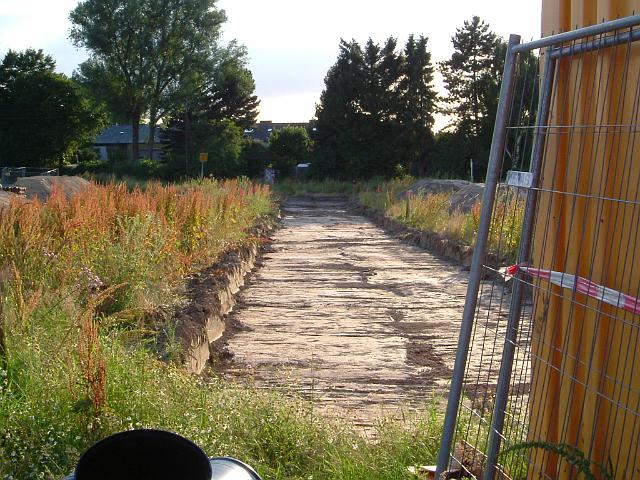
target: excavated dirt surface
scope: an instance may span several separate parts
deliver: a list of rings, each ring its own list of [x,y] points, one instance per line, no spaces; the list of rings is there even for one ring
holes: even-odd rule
[[[331,197],[294,197],[283,206],[283,227],[275,233],[271,250],[263,256],[261,267],[250,277],[228,322],[234,331],[218,349],[220,355],[215,369],[225,377],[251,379],[258,387],[296,392],[314,400],[316,407],[326,415],[349,419],[357,424],[368,425],[380,415],[400,415],[403,409],[426,405],[435,396],[445,396],[452,371],[466,289],[468,273],[458,266],[390,236],[363,217],[348,212],[346,199]]]

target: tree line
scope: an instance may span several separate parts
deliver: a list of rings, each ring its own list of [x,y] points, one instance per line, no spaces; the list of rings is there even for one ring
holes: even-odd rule
[[[221,27],[226,20],[224,11],[216,7],[217,0],[82,0],[70,13],[72,43],[89,51],[89,59],[82,63],[70,78],[55,72],[55,61],[40,50],[9,51],[0,65],[0,164],[42,166],[69,159],[78,154],[89,159],[95,156],[90,143],[107,124],[132,124],[132,160],[139,159],[139,125],[146,122],[149,126],[147,153],[153,157],[156,127],[162,124],[174,160],[185,166],[183,171],[195,170],[194,158],[198,151],[210,149],[215,157],[221,157],[218,174],[222,176],[242,173],[237,165],[243,141],[242,130],[252,125],[257,118],[259,102],[255,94],[255,82],[249,69],[246,49],[232,40],[227,46],[221,43]]]
[[[506,49],[506,42],[490,30],[488,24],[476,16],[455,31],[452,41],[454,51],[450,58],[434,66],[427,48],[428,38],[410,36],[403,48],[398,50],[396,39],[390,38],[381,46],[370,40],[363,47],[356,41],[341,41],[337,60],[327,73],[324,90],[317,108],[314,141],[313,173],[320,177],[356,178],[405,174],[469,178],[470,159],[475,162],[477,178],[482,178],[486,171]],[[439,98],[433,85],[436,68],[441,72],[448,95]],[[538,71],[537,57],[531,54],[522,56],[520,68]],[[447,115],[451,122],[437,134],[433,132],[435,114]],[[524,113],[533,117],[537,101],[526,101],[530,111]],[[528,90],[527,95],[531,98],[536,93]]]
[[[309,129],[292,128],[274,132],[268,146],[245,138],[243,133],[256,122],[259,105],[245,47],[233,41],[223,46],[220,37],[226,15],[212,0],[81,0],[71,13],[71,41],[91,54],[70,77],[55,72],[55,61],[41,51],[8,52],[0,65],[0,164],[44,166],[76,159],[89,161],[97,157],[91,146],[96,134],[109,123],[132,124],[132,160],[139,159],[138,126],[143,122],[150,124],[147,151],[152,158],[156,128],[161,124],[164,140],[169,146],[169,172],[173,175],[195,174],[200,167],[196,159],[198,152],[208,152],[211,160],[206,169],[215,176],[260,175],[264,167],[272,166],[285,175],[292,173],[296,163],[311,161],[313,176],[349,179],[399,175],[468,177],[469,159],[476,165],[477,179],[483,176],[488,158],[506,48],[506,44],[477,16],[464,23],[451,38],[454,51],[450,58],[434,66],[426,37],[412,35],[400,46],[394,37],[379,45],[370,39],[362,46],[354,40],[340,42],[337,60],[326,74],[324,89]],[[448,94],[439,97],[433,84],[436,71],[440,71]],[[434,132],[435,115],[446,115],[451,124],[439,132]],[[538,71],[537,59],[532,55],[521,60],[525,68]],[[527,93],[528,116],[535,115],[535,91]]]

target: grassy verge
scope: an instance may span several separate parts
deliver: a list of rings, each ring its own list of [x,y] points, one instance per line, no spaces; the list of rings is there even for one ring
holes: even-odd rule
[[[325,180],[317,181],[313,180],[307,181],[301,181],[285,178],[275,183],[274,190],[279,194],[284,196],[314,194],[331,194],[352,195],[358,185],[351,182],[335,180]]]
[[[478,203],[467,212],[451,209],[450,194],[444,193],[420,195],[404,195],[403,192],[411,185],[411,180],[392,180],[361,191],[357,195],[358,201],[363,205],[382,212],[408,226],[421,230],[435,232],[464,245],[473,246],[480,221],[481,204]],[[489,249],[507,262],[515,261],[519,244],[524,214],[524,201],[513,194],[508,192],[499,194],[496,202],[489,234]]]
[[[260,217],[274,210],[269,189],[243,181],[204,181],[175,186],[152,183],[130,190],[124,184],[94,185],[82,195],[69,200],[56,191],[47,204],[33,203],[0,211],[0,479],[57,479],[73,470],[80,454],[95,441],[119,430],[143,427],[168,429],[189,437],[204,448],[209,455],[233,455],[253,465],[267,479],[396,479],[408,477],[406,466],[434,462],[439,438],[439,420],[434,409],[426,406],[425,413],[402,422],[383,421],[379,424],[375,442],[367,441],[350,427],[327,422],[313,414],[312,405],[290,395],[259,392],[250,386],[230,384],[186,375],[179,367],[159,360],[154,348],[160,328],[147,314],[161,308],[170,309],[176,300],[175,287],[185,275],[213,262],[222,252],[246,238],[246,229]]]

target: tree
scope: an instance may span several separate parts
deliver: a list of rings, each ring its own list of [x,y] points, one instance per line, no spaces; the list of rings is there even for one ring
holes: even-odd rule
[[[72,77],[74,81],[83,86],[94,107],[99,108],[105,108],[109,118],[109,123],[125,124],[131,120],[129,111],[125,85],[120,78],[112,74],[106,67],[104,63],[99,61],[95,58],[91,58],[80,64],[78,70],[74,71]]]
[[[339,54],[336,62],[329,70],[325,78],[325,88],[321,95],[320,102],[316,111],[316,146],[312,168],[314,175],[322,177],[329,176],[337,178],[346,178],[354,171],[349,167],[354,163],[359,163],[357,159],[359,154],[357,133],[354,127],[363,117],[360,105],[362,92],[365,88],[364,59],[362,48],[356,41],[347,42],[341,39],[339,46]]]
[[[255,93],[255,82],[251,72],[247,67],[247,53],[245,48],[233,43],[223,50],[218,61],[213,65],[213,69],[205,73],[205,82],[200,91],[199,103],[197,107],[200,115],[209,120],[231,119],[240,127],[246,129],[254,125],[258,115],[258,107],[260,103]]]
[[[433,117],[436,99],[432,84],[433,70],[429,54],[426,49],[427,39],[422,37],[417,41],[411,36],[403,52],[396,52],[397,42],[394,38],[389,38],[382,47],[369,40],[363,49],[354,41],[349,42],[341,41],[338,58],[325,77],[325,88],[316,111],[316,146],[312,163],[312,173],[317,176],[331,176],[339,178],[364,178],[377,175],[390,176],[395,174],[399,166],[403,169],[409,166],[424,164],[431,148]]]
[[[402,75],[398,85],[399,95],[399,105],[398,112],[400,121],[403,127],[403,140],[408,170],[417,175],[424,175],[427,168],[427,159],[433,149],[434,141],[432,130],[434,122],[434,113],[436,109],[437,95],[433,86],[434,76],[434,68],[431,62],[431,55],[427,50],[428,38],[421,36],[416,40],[412,34],[408,40],[404,49],[404,60],[402,64]]]
[[[226,178],[246,175],[246,166],[241,155],[243,140],[242,130],[231,120],[226,119],[215,122],[201,122],[194,124],[194,135],[198,140],[195,147],[198,152],[208,152],[208,161],[204,166],[204,173]]]
[[[487,24],[475,15],[470,21],[465,21],[463,27],[458,29],[452,39],[454,51],[450,59],[439,64],[449,96],[445,100],[447,107],[444,112],[453,115],[453,126],[457,132],[462,134],[468,143],[475,164],[486,167],[491,140],[491,134],[499,90],[500,78],[504,58],[497,54],[503,41],[492,32]]]
[[[104,124],[104,116],[100,110],[94,109],[77,84],[62,74],[55,73],[55,63],[52,57],[43,54],[42,50],[29,49],[23,52],[8,51],[0,66],[0,162],[10,165],[49,166],[57,162],[60,167],[65,158],[74,153],[84,145],[91,143],[97,132]]]
[[[186,72],[179,79],[177,89],[174,93],[174,100],[166,122],[171,128],[172,147],[175,152],[184,152],[185,167],[188,171],[189,157],[194,153],[193,146],[196,140],[191,124],[203,121],[209,122],[227,119],[233,120],[239,127],[245,129],[254,125],[258,114],[259,101],[255,94],[255,83],[251,73],[247,66],[247,53],[245,48],[232,41],[229,46],[217,50],[214,55],[201,65],[199,69]]]
[[[241,154],[242,160],[246,166],[247,170],[247,175],[251,178],[257,178],[262,176],[266,167],[272,162],[272,156],[270,150],[262,141],[250,139],[245,139],[244,142]]]
[[[84,0],[79,3],[69,16],[72,23],[71,38],[75,45],[89,49],[92,54],[92,60],[98,63],[122,85],[122,91],[133,128],[133,158],[138,159],[139,127],[141,117],[148,112],[150,129],[149,142],[153,142],[155,126],[166,110],[169,94],[182,74],[198,67],[201,63],[210,57],[216,46],[220,33],[220,26],[226,19],[224,13],[215,7],[216,0]]]
[[[273,131],[269,139],[269,146],[272,157],[273,165],[280,173],[283,177],[292,174],[297,164],[306,163],[309,159],[312,147],[312,143],[307,132],[304,128],[296,127],[287,127]]]

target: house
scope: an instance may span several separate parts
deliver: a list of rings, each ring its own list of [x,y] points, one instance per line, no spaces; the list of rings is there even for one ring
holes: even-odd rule
[[[132,136],[133,130],[131,125],[112,125],[107,128],[97,136],[93,146],[99,150],[100,159],[105,160],[127,160],[131,158],[133,141]],[[149,125],[139,125],[139,159],[149,158],[148,147],[149,129]],[[165,154],[160,133],[160,129],[156,128],[154,136],[155,142],[153,152],[153,160],[163,160]]]
[[[245,135],[249,138],[254,140],[258,140],[264,143],[268,143],[272,132],[287,127],[298,127],[308,129],[310,125],[309,123],[277,123],[270,121],[261,121],[251,128],[244,131]]]

